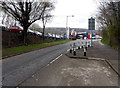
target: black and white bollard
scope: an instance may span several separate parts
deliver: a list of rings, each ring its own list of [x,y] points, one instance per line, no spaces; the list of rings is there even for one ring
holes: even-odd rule
[[[73,44],[73,56],[76,56],[76,52],[75,47],[76,49],[76,44],[74,42]]]
[[[76,45],[77,44],[73,43],[73,47],[76,47]]]
[[[76,56],[76,52],[74,48],[73,55],[74,56]]]
[[[88,43],[88,47],[92,46],[91,45],[89,40]]]
[[[86,52],[87,50],[87,46],[85,46]]]
[[[84,56],[86,56],[86,48],[84,46]]]
[[[78,49],[80,49],[80,46],[78,46]]]
[[[70,53],[72,53],[72,49],[70,49]]]
[[[72,45],[70,43],[70,53],[72,53]]]
[[[80,50],[82,47],[83,46],[80,46]]]
[[[91,43],[89,39],[89,47],[91,47]]]
[[[87,43],[86,41],[85,48],[87,51]]]
[[[83,41],[81,44],[81,48],[83,48]]]

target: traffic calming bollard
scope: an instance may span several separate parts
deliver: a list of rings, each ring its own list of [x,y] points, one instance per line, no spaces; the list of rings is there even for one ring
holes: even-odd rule
[[[72,45],[70,43],[70,53],[72,53]]]
[[[75,51],[76,46],[74,42],[73,45],[73,56],[76,56],[76,49]]]
[[[85,48],[87,51],[87,43],[86,41]]]
[[[89,42],[89,48],[91,45],[90,40]]]
[[[72,53],[72,49],[70,49],[70,53]]]
[[[80,50],[82,47],[83,46],[80,46]]]
[[[86,56],[86,48],[84,46],[84,56]]]
[[[88,47],[90,47],[90,41],[88,41],[89,45],[88,43]]]
[[[78,42],[78,49],[80,49],[80,42]]]
[[[83,48],[83,43],[82,41],[81,48]]]
[[[76,51],[74,49],[73,55],[76,56]]]
[[[87,50],[87,47],[84,48]]]

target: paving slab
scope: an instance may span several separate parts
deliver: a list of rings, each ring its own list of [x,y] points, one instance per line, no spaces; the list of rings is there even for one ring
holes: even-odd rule
[[[80,58],[82,59],[70,58],[64,54],[63,54],[53,62],[52,62],[42,69],[30,77],[26,80],[20,85],[18,86],[118,86],[118,75],[114,71],[105,61],[101,60],[91,60]]]

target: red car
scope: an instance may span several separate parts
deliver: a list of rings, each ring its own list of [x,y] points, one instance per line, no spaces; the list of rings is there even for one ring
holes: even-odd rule
[[[13,32],[20,32],[24,30],[22,29],[18,26],[11,26],[13,27],[9,27],[9,30]]]

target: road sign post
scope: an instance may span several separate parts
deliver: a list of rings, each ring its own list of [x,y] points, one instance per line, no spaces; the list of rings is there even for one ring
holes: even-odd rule
[[[91,36],[91,47],[92,45],[92,30],[95,30],[95,19],[92,17],[88,19],[88,29],[90,30]]]

